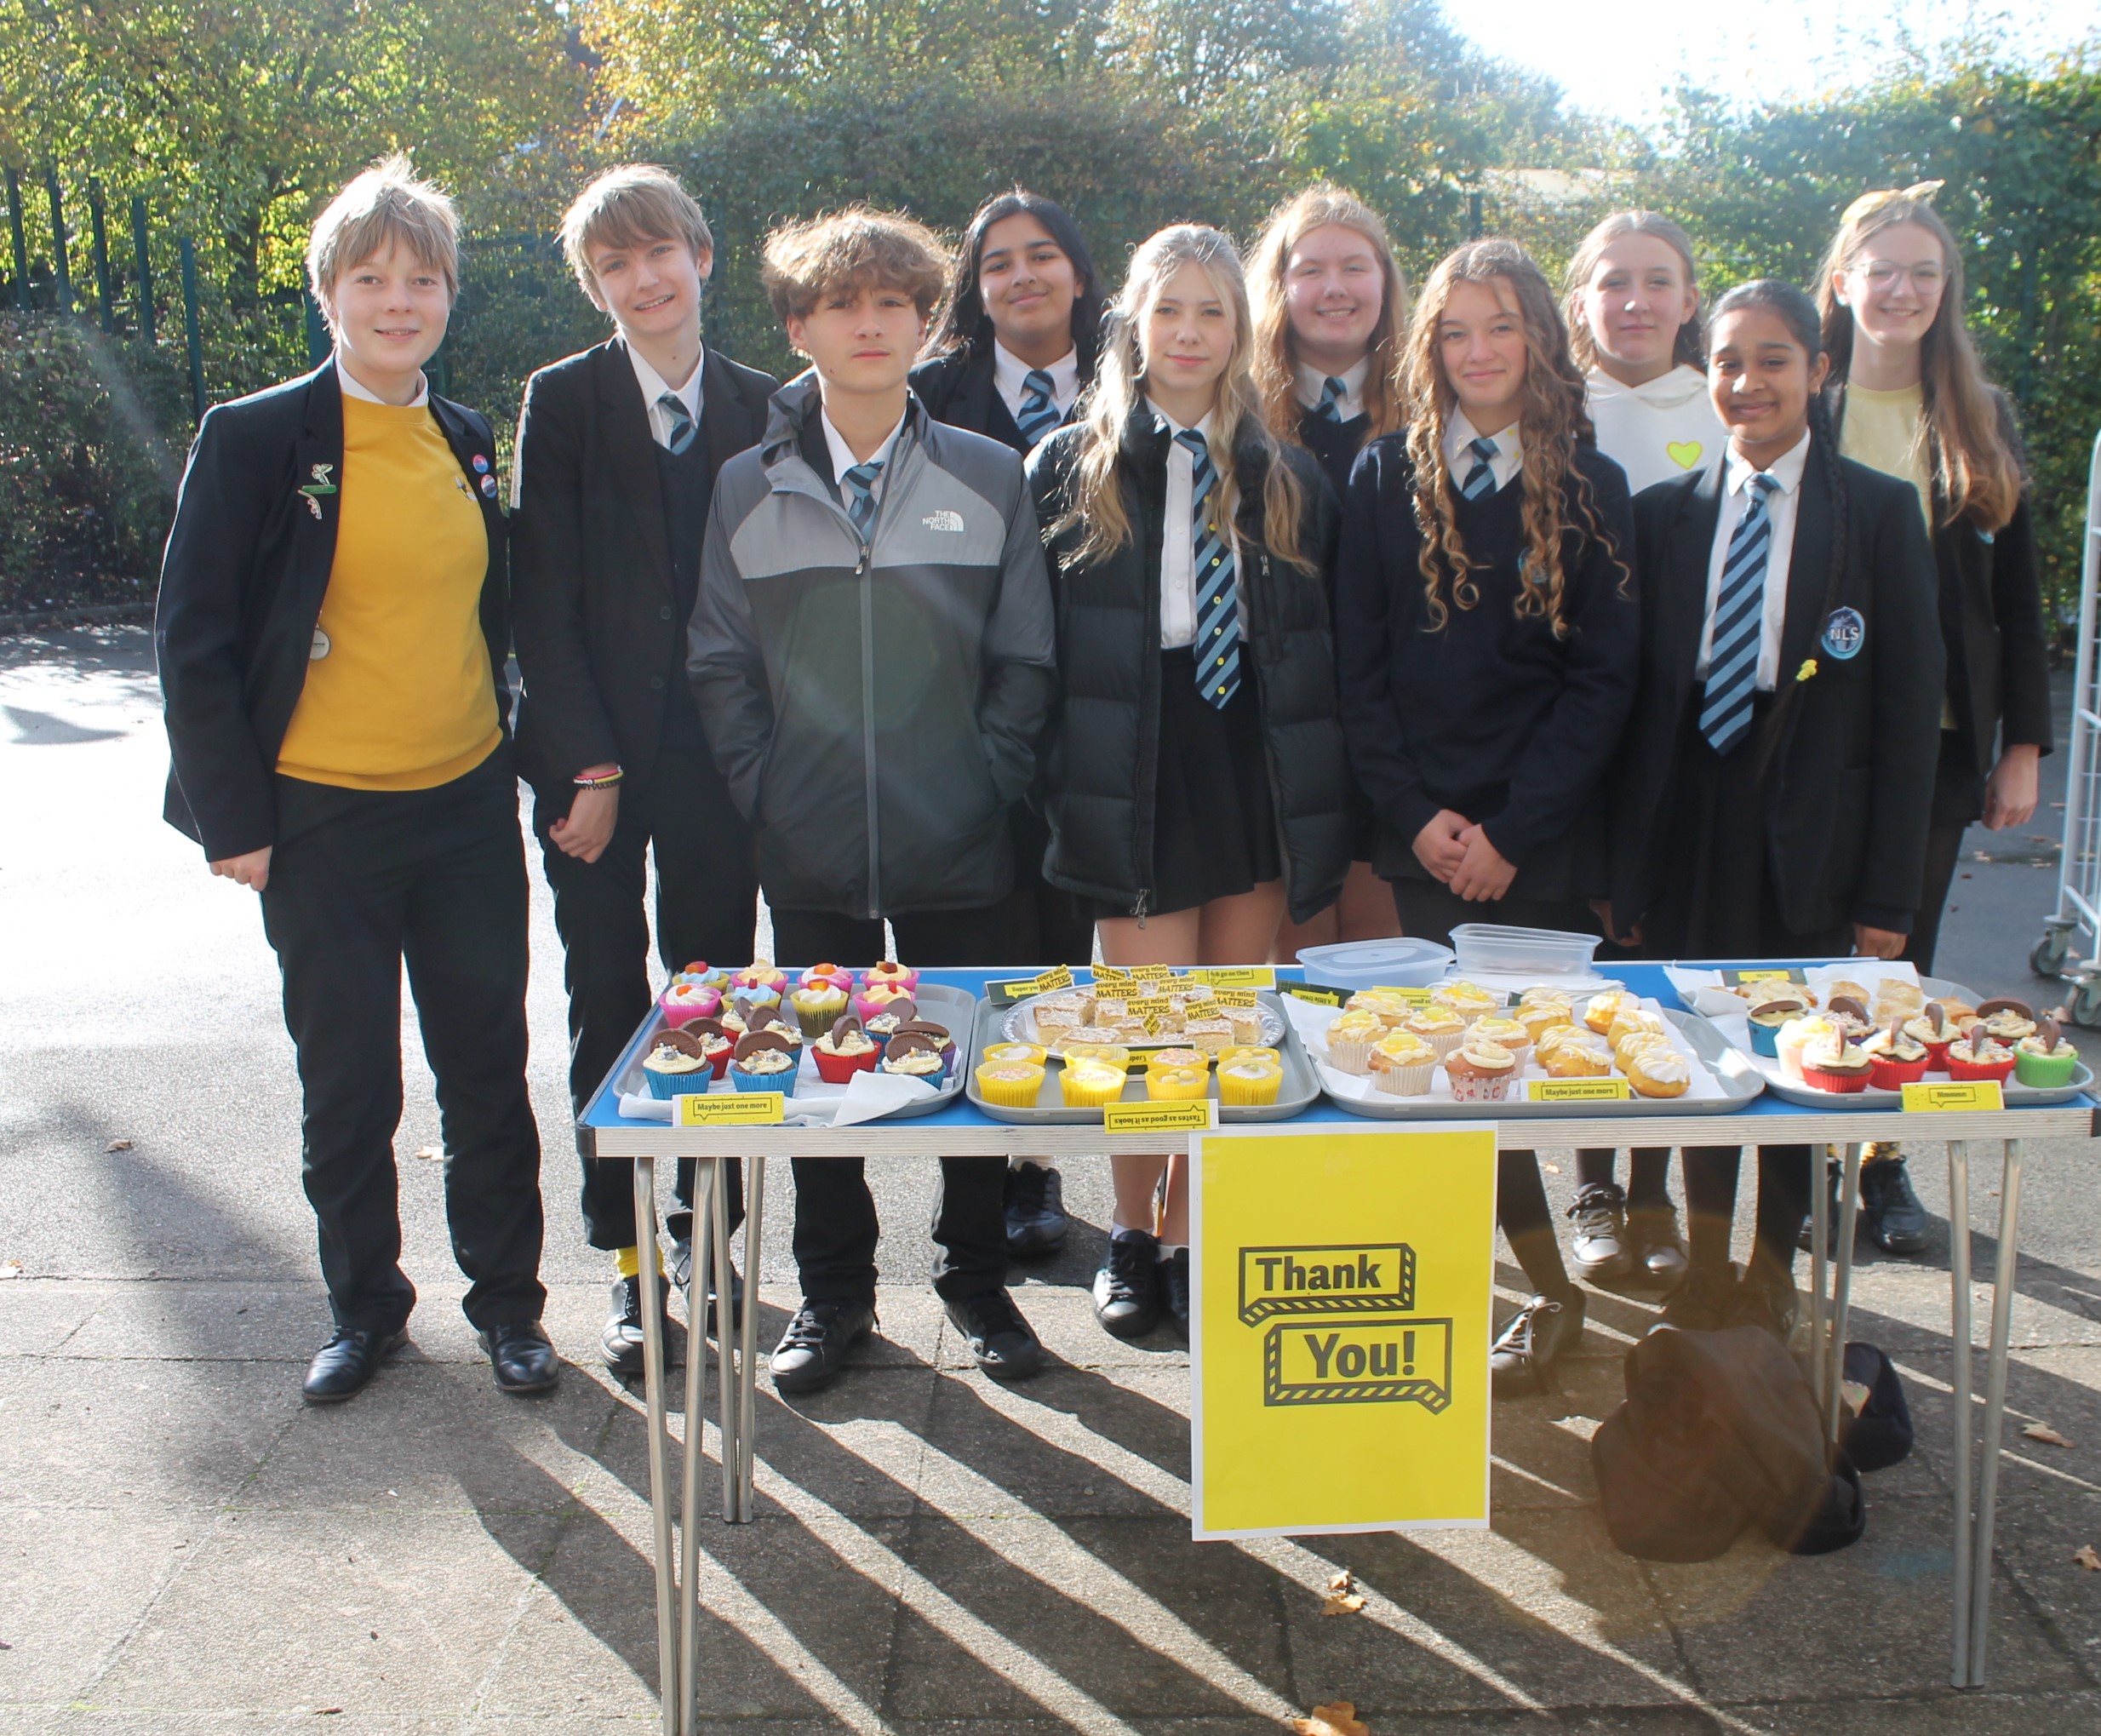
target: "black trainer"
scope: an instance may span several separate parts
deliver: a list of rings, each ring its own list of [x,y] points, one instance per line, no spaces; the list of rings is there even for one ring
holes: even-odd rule
[[[815,1301],[805,1299],[789,1323],[770,1360],[770,1370],[776,1390],[791,1393],[813,1392],[828,1384],[840,1373],[850,1347],[872,1331],[877,1321],[872,1305],[859,1302]]]
[[[1634,1267],[1628,1239],[1624,1194],[1616,1183],[1590,1183],[1581,1188],[1566,1214],[1576,1222],[1571,1249],[1572,1262],[1577,1275],[1593,1283],[1626,1276]]]
[[[1111,1334],[1125,1338],[1137,1338],[1151,1332],[1159,1321],[1162,1306],[1158,1240],[1149,1233],[1139,1231],[1111,1235],[1102,1266],[1097,1270],[1093,1285],[1093,1300],[1098,1322]]]
[[[644,1372],[644,1344],[642,1312],[642,1288],[638,1275],[618,1278],[611,1289],[611,1310],[602,1335],[602,1350],[607,1368],[624,1378],[633,1378]],[[667,1366],[678,1366],[684,1359],[684,1331],[667,1312],[668,1284],[659,1292]]]
[[[1630,1257],[1635,1274],[1645,1284],[1659,1288],[1674,1288],[1683,1282],[1689,1269],[1689,1250],[1680,1229],[1675,1206],[1667,1198],[1657,1205],[1630,1206],[1627,1216]]]
[[[1916,1256],[1927,1247],[1931,1218],[1911,1186],[1904,1158],[1898,1148],[1892,1147],[1861,1166],[1859,1228],[1885,1252],[1901,1256]]]
[[[1558,1302],[1542,1295],[1534,1295],[1505,1326],[1491,1347],[1491,1387],[1497,1398],[1535,1395],[1545,1390],[1548,1369],[1565,1352],[1581,1340],[1587,1307],[1581,1292],[1571,1290],[1566,1300]]]
[[[1190,1270],[1188,1249],[1185,1245],[1159,1263],[1158,1276],[1163,1307],[1186,1340],[1190,1329]]]
[[[965,1339],[977,1366],[993,1378],[1006,1381],[1023,1379],[1039,1372],[1044,1363],[1043,1346],[1004,1286],[969,1298],[944,1303],[947,1317]]]
[[[1028,1161],[1010,1166],[1004,1183],[1004,1212],[1008,1248],[1012,1257],[1027,1258],[1050,1255],[1063,1245],[1068,1234],[1069,1222],[1062,1204],[1062,1177],[1058,1169]]]

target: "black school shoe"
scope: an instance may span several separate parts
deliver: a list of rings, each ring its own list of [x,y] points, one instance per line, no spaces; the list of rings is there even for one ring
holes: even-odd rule
[[[673,1240],[669,1263],[669,1274],[673,1285],[683,1293],[689,1291],[693,1255],[690,1239]],[[741,1323],[744,1301],[744,1283],[732,1260],[730,1267],[732,1331]],[[719,1275],[714,1273],[707,1300],[705,1334],[711,1338],[718,1338],[718,1308]]]
[[[1141,1231],[1110,1235],[1103,1263],[1093,1280],[1093,1301],[1097,1321],[1111,1334],[1127,1340],[1143,1337],[1157,1326],[1163,1306],[1158,1240],[1153,1235]]]
[[[813,1301],[806,1298],[794,1315],[770,1359],[770,1371],[776,1390],[787,1393],[811,1393],[829,1384],[842,1371],[850,1349],[873,1329],[877,1320],[872,1305],[861,1302]]]
[[[1664,1326],[1689,1331],[1721,1331],[1732,1324],[1738,1301],[1738,1282],[1733,1265],[1726,1265],[1717,1271],[1699,1267],[1692,1270],[1651,1325],[1650,1331]]]
[[[607,1369],[624,1378],[636,1378],[644,1372],[644,1344],[639,1275],[617,1279],[611,1288],[611,1310],[601,1337],[602,1351]],[[678,1366],[684,1357],[684,1331],[667,1311],[668,1285],[659,1293],[667,1366]]]
[[[1657,1288],[1675,1288],[1684,1281],[1689,1269],[1689,1250],[1680,1227],[1676,1207],[1667,1200],[1658,1205],[1632,1206],[1628,1212],[1628,1234],[1634,1275],[1640,1282]]]
[[[1861,1198],[1858,1225],[1878,1246],[1892,1254],[1907,1257],[1922,1253],[1927,1246],[1931,1218],[1911,1186],[1904,1158],[1898,1149],[1892,1146],[1881,1155],[1863,1164],[1860,1178]]]
[[[1039,1372],[1044,1365],[1043,1347],[1005,1286],[944,1303],[948,1320],[965,1338],[976,1365],[990,1377],[1004,1381],[1021,1380]]]
[[[481,1344],[490,1357],[495,1382],[500,1390],[516,1395],[536,1395],[552,1391],[558,1384],[560,1366],[558,1355],[538,1321],[502,1324],[478,1334]]]
[[[1591,1283],[1624,1277],[1633,1269],[1623,1192],[1616,1183],[1590,1183],[1581,1188],[1566,1214],[1576,1223],[1571,1244],[1571,1263],[1577,1276]]]
[[[1557,1302],[1543,1295],[1533,1295],[1503,1327],[1491,1347],[1491,1387],[1496,1398],[1531,1395],[1545,1391],[1548,1372],[1555,1361],[1581,1340],[1587,1308],[1581,1292],[1572,1290],[1566,1302]]]
[[[370,1382],[381,1362],[405,1344],[408,1335],[405,1326],[387,1333],[337,1328],[312,1360],[302,1384],[302,1396],[308,1404],[329,1404],[348,1399]]]
[[[1188,1338],[1190,1328],[1190,1278],[1189,1250],[1185,1245],[1159,1264],[1158,1277],[1163,1307],[1185,1339]]]
[[[1063,1246],[1070,1223],[1062,1203],[1062,1175],[1056,1168],[1026,1161],[1010,1166],[1004,1182],[1004,1217],[1009,1255],[1022,1258],[1046,1257]]]
[[[1792,1272],[1783,1272],[1755,1258],[1749,1263],[1738,1286],[1736,1300],[1727,1324],[1733,1326],[1756,1326],[1772,1333],[1783,1346],[1789,1344],[1800,1317],[1800,1297]]]

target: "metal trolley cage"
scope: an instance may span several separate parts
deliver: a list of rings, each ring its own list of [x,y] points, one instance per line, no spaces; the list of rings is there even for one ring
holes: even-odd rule
[[[2092,455],[2083,543],[2074,696],[2057,909],[2029,956],[2030,967],[2037,976],[2060,979],[2068,985],[2067,1010],[2075,1024],[2101,1028],[2101,656],[2096,656],[2101,628],[2096,594],[2101,588],[2101,435],[2097,436]],[[2084,944],[2075,948],[2075,937],[2083,937]]]

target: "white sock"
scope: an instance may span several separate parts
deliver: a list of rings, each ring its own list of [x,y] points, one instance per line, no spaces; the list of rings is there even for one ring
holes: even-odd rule
[[[1159,1246],[1159,1258],[1162,1263],[1165,1263],[1178,1254],[1187,1252],[1187,1245],[1162,1243]]]
[[[1139,1235],[1150,1235],[1150,1231],[1134,1229],[1113,1218],[1110,1234],[1112,1240],[1128,1238]]]

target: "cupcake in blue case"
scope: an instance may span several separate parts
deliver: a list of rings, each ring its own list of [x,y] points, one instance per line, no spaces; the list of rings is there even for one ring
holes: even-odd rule
[[[1790,991],[1766,994],[1752,1002],[1747,1019],[1753,1052],[1778,1059],[1777,1040],[1781,1027],[1792,1019],[1800,1017],[1811,1010],[1806,998]]]
[[[681,1028],[666,1028],[659,1033],[642,1061],[643,1074],[651,1097],[666,1102],[682,1095],[706,1093],[715,1074],[703,1040]]]
[[[799,1047],[788,1040],[787,1034],[771,1027],[748,1033],[737,1042],[728,1072],[733,1088],[741,1092],[780,1091],[793,1097],[799,1066]]]

